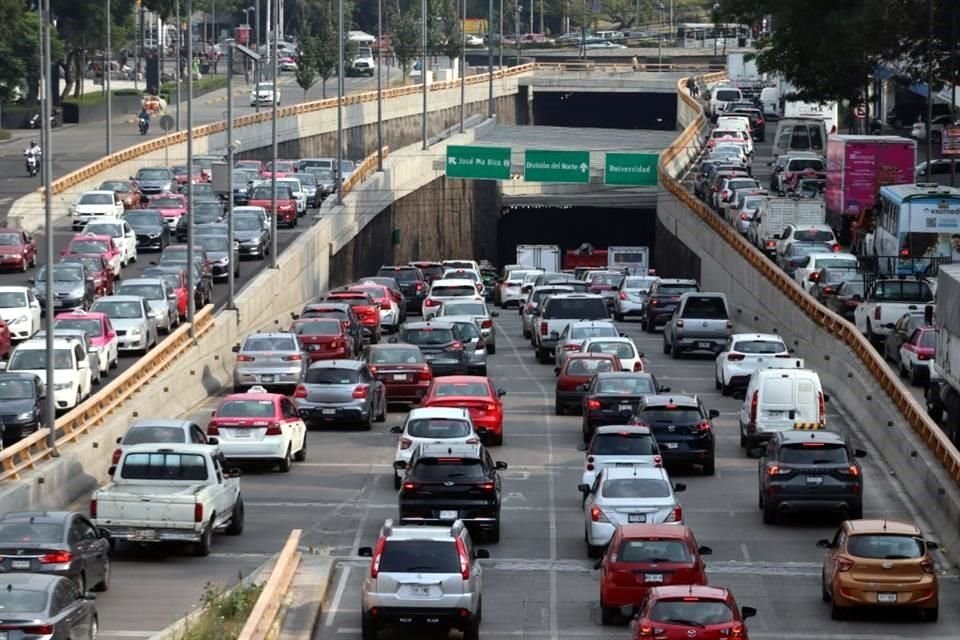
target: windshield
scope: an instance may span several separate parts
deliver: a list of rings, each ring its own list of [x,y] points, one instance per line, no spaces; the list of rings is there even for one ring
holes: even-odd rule
[[[855,295],[863,296],[865,289],[865,282],[862,280],[850,280],[842,282],[840,291],[838,289],[838,295],[854,296]]]
[[[782,353],[786,351],[784,343],[765,340],[742,340],[734,343],[732,347],[732,351],[741,353],[752,354],[771,354]]]
[[[901,302],[928,302],[933,300],[933,295],[929,286],[926,282],[918,281],[884,281],[877,284],[874,292],[874,296],[878,301]]]
[[[603,482],[601,490],[602,496],[608,498],[663,498],[670,497],[671,491],[669,484],[661,479],[635,478],[620,478],[608,479]]]
[[[157,218],[156,214],[139,212],[129,212],[124,215],[124,219],[132,225],[145,224],[153,224],[159,226],[160,222]]]
[[[202,455],[194,454],[168,453],[130,453],[125,456],[120,474],[123,479],[131,479],[183,481],[205,481],[207,477],[206,461]]]
[[[822,160],[813,158],[809,159],[796,159],[789,161],[788,168],[789,171],[803,171],[805,170],[824,171],[824,165]]]
[[[416,345],[443,345],[454,341],[454,337],[452,329],[442,328],[426,328],[424,329],[412,329],[404,331],[403,336],[403,341]]]
[[[261,186],[254,189],[250,197],[251,200],[256,200],[260,201],[265,200],[272,200],[272,188],[268,186]],[[290,200],[292,197],[288,188],[284,186],[278,185],[277,188],[277,200]]]
[[[334,181],[333,171],[329,169],[313,166],[311,167],[307,167],[306,172],[307,172],[315,176],[316,180],[321,183],[329,183]]]
[[[455,322],[456,325],[463,339],[470,342],[481,337],[481,334],[478,328],[474,322]]]
[[[0,522],[0,541],[7,543],[61,543],[63,539],[64,527],[58,523],[46,523],[27,521],[20,522]],[[6,604],[0,605],[0,611],[6,613]]]
[[[12,308],[27,307],[27,297],[25,292],[0,292],[0,308]]]
[[[434,286],[431,290],[430,297],[460,297],[477,296],[477,288],[469,285],[456,286],[445,285],[443,286]]]
[[[653,621],[693,626],[701,626],[728,623],[734,620],[733,613],[728,605],[723,601],[697,598],[693,599],[670,599],[658,600],[653,606],[648,617]]]
[[[55,281],[64,282],[83,282],[83,271],[78,268],[72,268],[65,265],[55,265],[53,268],[53,276]],[[43,282],[46,278],[46,268],[42,267],[37,273],[36,282]]]
[[[709,320],[724,320],[728,318],[726,306],[724,299],[716,296],[688,296],[683,309],[682,317]]]
[[[150,206],[165,209],[176,209],[185,207],[184,201],[178,198],[172,197],[163,197],[159,198],[152,198],[149,202]]]
[[[689,284],[664,284],[657,288],[657,294],[676,296],[682,295],[684,293],[697,291],[698,289],[697,285],[691,283]]]
[[[54,329],[70,329],[83,331],[93,337],[98,337],[102,335],[102,328],[101,321],[97,319],[65,318],[55,320]]]
[[[211,236],[203,235],[196,238],[197,243],[209,252],[228,252],[230,249],[230,243],[225,236]]]
[[[658,424],[687,424],[700,422],[702,418],[698,409],[690,407],[680,407],[672,409],[661,407],[648,407],[642,411],[642,419],[645,421]]]
[[[0,400],[13,400],[32,399],[34,395],[35,384],[31,381],[17,378],[2,378],[0,381]]]
[[[442,482],[449,480],[459,480],[463,479],[474,480],[481,480],[486,478],[480,459],[448,458],[422,458],[415,464],[412,475],[418,480]]]
[[[834,238],[833,232],[828,230],[806,229],[807,230],[798,229],[794,231],[793,236],[795,240],[806,242],[831,242]]]
[[[416,282],[420,280],[418,270],[414,268],[401,268],[399,269],[385,268],[378,271],[378,276],[392,277],[399,283],[405,283]]]
[[[487,316],[488,314],[485,304],[481,302],[445,302],[442,307],[443,315],[458,315]]]
[[[12,371],[19,370],[23,371],[30,370],[38,370],[45,369],[47,365],[46,351],[43,349],[16,349],[13,354],[7,368]],[[60,370],[70,370],[74,368],[73,364],[72,353],[71,349],[56,349],[54,352],[54,368]]]
[[[467,279],[475,282],[479,280],[479,277],[477,273],[472,271],[448,270],[443,273],[442,278],[445,279]]]
[[[111,205],[115,202],[113,194],[103,194],[89,193],[81,196],[77,204],[86,205],[99,205],[104,204]]]
[[[601,286],[610,287],[618,287],[624,278],[624,276],[620,274],[596,274],[591,280],[591,285],[595,287]]]
[[[72,253],[82,253],[95,254],[106,253],[109,249],[109,245],[107,241],[103,240],[73,240],[69,246],[69,251]]]
[[[22,243],[22,239],[20,234],[14,233],[0,233],[0,246],[17,246]]]
[[[567,360],[566,369],[566,374],[573,376],[589,376],[599,372],[607,372],[617,370],[617,367],[612,360],[605,358],[571,358]]]
[[[418,348],[413,347],[409,348],[395,347],[381,349],[371,348],[368,361],[372,364],[418,364],[424,362],[423,356]]]
[[[435,383],[433,394],[437,397],[449,397],[454,396],[477,397],[489,398],[490,394],[489,388],[487,384],[483,382],[474,382],[440,383]]]
[[[573,339],[583,339],[597,337],[615,337],[619,334],[615,326],[602,325],[576,326],[572,327],[570,331],[570,337]]]
[[[46,592],[34,590],[26,590],[15,588],[5,589],[0,593],[0,613],[6,617],[10,617],[20,612],[46,612],[48,597]],[[60,540],[59,536],[56,541]]]
[[[589,452],[590,455],[623,455],[627,456],[634,455],[654,455],[658,453],[654,438],[647,434],[624,432],[626,433],[600,433],[595,436]]]
[[[120,301],[100,300],[94,303],[92,310],[106,314],[112,319],[140,319],[142,316],[142,310],[141,303],[136,301]]]
[[[639,563],[658,562],[665,562],[684,563],[692,560],[689,548],[685,542],[678,540],[645,539],[643,540],[625,540],[620,547],[617,558],[619,562]]]
[[[913,559],[923,557],[925,553],[925,546],[923,540],[913,536],[890,534],[856,534],[850,536],[847,543],[847,552],[851,555],[863,558],[892,560],[897,559]]]
[[[920,337],[919,346],[923,348],[929,348],[934,349],[936,348],[937,338],[935,331],[923,331]]]
[[[271,418],[275,416],[274,400],[270,399],[231,399],[223,402],[216,412],[216,417],[245,418]]]
[[[301,185],[316,186],[317,182],[316,176],[307,172],[302,173],[298,173],[298,179]]]
[[[137,172],[136,177],[139,180],[169,180],[170,175],[166,169],[142,169]]]
[[[792,244],[789,248],[791,258],[795,258],[804,257],[811,254],[824,252],[825,250],[829,250],[829,245],[817,243],[819,244]]]
[[[186,443],[186,434],[185,430],[179,427],[167,426],[135,426],[129,430],[123,439],[122,444],[129,445],[148,443]]]
[[[782,446],[780,450],[780,462],[802,465],[835,464],[848,464],[848,457],[846,448],[840,444],[831,444],[819,442],[805,442],[801,444],[790,444]]]
[[[409,420],[406,429],[406,434],[413,437],[434,438],[455,438],[469,436],[472,430],[468,421],[444,418],[422,418]]]
[[[360,379],[359,371],[355,369],[349,368],[320,367],[308,369],[305,378],[305,383],[312,384],[337,384],[341,385],[354,384],[358,383]]]
[[[123,237],[124,233],[122,225],[117,224],[89,223],[84,228],[84,232],[98,235],[116,237],[114,238]]]
[[[599,380],[597,388],[597,393],[627,394],[629,395],[644,394],[651,394],[655,393],[654,385],[651,379],[646,376],[625,376],[621,377],[616,377],[606,378]]]
[[[542,318],[547,319],[605,319],[609,317],[605,302],[598,298],[553,298],[547,302]]]
[[[318,319],[314,320],[297,322],[293,328],[296,335],[341,335],[341,323],[337,320]]]
[[[458,574],[460,570],[460,562],[455,545],[448,541],[416,540],[387,540],[383,548],[380,558],[379,571],[385,573],[451,574]]]
[[[234,230],[251,231],[257,231],[261,229],[261,225],[258,219],[251,216],[235,216],[234,223]]]
[[[655,278],[633,277],[627,277],[620,287],[627,290],[636,290],[645,291],[649,290],[650,286],[655,282]]]
[[[559,293],[569,293],[574,290],[570,287],[566,287],[562,288],[540,289],[533,292],[530,301],[536,304],[538,304],[543,301],[547,297]]]
[[[165,298],[162,285],[156,284],[121,284],[117,292],[118,295],[125,295],[138,296],[150,300],[160,300]]]
[[[243,345],[242,351],[283,351],[290,352],[299,350],[293,337],[281,336],[269,336],[255,335],[247,338]]]

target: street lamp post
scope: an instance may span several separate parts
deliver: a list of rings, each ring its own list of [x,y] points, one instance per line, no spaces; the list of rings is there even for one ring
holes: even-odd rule
[[[235,309],[235,278],[236,266],[233,261],[239,261],[239,252],[233,254],[234,238],[234,201],[233,178],[234,152],[233,125],[233,103],[234,47],[235,41],[229,38],[226,42],[227,84],[227,171],[228,175],[227,196],[227,220],[228,226],[227,233],[230,255],[228,274],[228,292],[227,309]]]
[[[378,0],[377,5],[378,42],[377,51],[377,113],[377,167],[378,172],[383,172],[383,146],[382,123],[382,83],[381,79],[383,47],[382,0]]]
[[[334,176],[336,180],[337,205],[343,205],[343,177],[342,166],[343,144],[343,105],[345,88],[344,75],[345,71],[344,66],[344,44],[345,34],[343,29],[344,25],[344,11],[343,0],[338,1],[338,18],[337,27],[338,49],[337,96],[337,104],[336,165],[334,169]]]
[[[517,61],[516,63],[519,67],[520,63],[521,52],[520,29],[520,19],[522,8],[521,4],[518,1],[516,5],[515,26],[515,32],[517,52]]]
[[[421,67],[422,93],[422,111],[421,122],[422,144],[423,151],[428,149],[427,126],[428,76],[427,64],[428,44],[428,27],[427,0],[421,0],[422,34]]]
[[[182,27],[180,19],[180,0],[177,0],[176,5],[176,53],[176,72],[175,76],[176,90],[176,130],[179,131],[181,127],[180,111],[181,93],[181,80],[183,64],[182,63]]]
[[[192,0],[186,0],[187,40],[187,67],[188,71],[187,88],[187,208],[188,223],[187,228],[187,248],[188,258],[187,262],[188,288],[188,320],[190,337],[196,340],[195,323],[196,305],[195,294],[196,288],[194,263],[195,251],[195,240],[193,211],[194,197],[193,130],[193,78],[192,59],[193,55],[192,36]]]
[[[466,37],[465,28],[467,17],[467,0],[462,0],[462,25],[465,25],[461,29],[461,46],[459,70],[460,74],[460,117],[459,132],[464,133],[465,107],[465,72],[466,68],[465,61],[465,57]]]
[[[59,456],[56,444],[56,417],[54,353],[54,280],[53,275],[54,235],[52,204],[52,147],[50,122],[52,110],[53,91],[50,72],[52,67],[51,44],[51,23],[50,0],[43,0],[41,23],[40,27],[42,36],[41,65],[43,98],[41,113],[41,128],[43,143],[41,159],[43,167],[45,244],[46,248],[45,291],[47,310],[45,317],[45,349],[46,355],[44,421],[48,430],[47,445],[53,457]]]
[[[273,30],[272,49],[270,57],[272,78],[272,112],[271,135],[272,139],[271,190],[271,203],[273,214],[271,227],[271,269],[277,269],[278,216],[277,201],[277,189],[278,135],[277,123],[278,59],[277,53],[278,49],[278,31],[275,18],[277,14],[273,13]],[[273,2],[272,8],[275,13],[280,0]],[[268,37],[271,31],[267,29]],[[294,215],[299,215],[295,210]]]
[[[112,154],[112,107],[111,84],[110,72],[111,70],[111,26],[112,21],[111,10],[111,0],[106,0],[106,44],[103,69],[103,81],[106,94],[106,155]]]
[[[493,38],[494,34],[493,21],[493,0],[488,0],[488,35],[487,39],[488,59],[488,117],[493,117],[494,113],[493,93]]]

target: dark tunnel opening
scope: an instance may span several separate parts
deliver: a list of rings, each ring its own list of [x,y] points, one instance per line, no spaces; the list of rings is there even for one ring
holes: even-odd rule
[[[578,92],[550,92],[534,91],[533,96],[533,124],[540,126],[557,126],[628,129],[676,130],[676,93]]]

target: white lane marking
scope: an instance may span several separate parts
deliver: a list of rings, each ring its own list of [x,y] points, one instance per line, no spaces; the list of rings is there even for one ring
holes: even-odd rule
[[[297,467],[319,467],[340,468],[355,468],[386,469],[393,470],[392,464],[374,464],[363,462],[332,462],[328,463],[314,462],[305,462],[303,463],[298,463]],[[563,470],[582,471],[583,466],[560,466],[550,469],[545,465],[511,465],[510,471],[518,470],[536,472],[544,472],[550,470]]]
[[[100,629],[98,632],[98,638],[104,639],[115,638],[150,638],[160,633],[160,631],[119,630],[108,630]]]
[[[741,551],[744,561],[750,562],[751,558],[748,548],[746,543],[741,543],[740,547]]]
[[[345,591],[346,586],[352,567],[349,565],[344,565],[340,574],[334,597],[324,623],[324,626],[328,628],[333,625],[337,614],[339,610],[339,606]]]
[[[790,632],[789,636],[790,640],[904,640],[904,635],[879,635],[874,633],[864,634],[838,633],[799,633]],[[622,629],[607,631],[597,628],[587,628],[577,629],[565,628],[557,638],[623,638]],[[489,632],[481,631],[480,637],[493,639],[507,637],[553,637],[552,632],[543,630],[497,630]],[[785,636],[783,632],[757,632],[750,630],[750,637],[756,640],[782,640]],[[343,627],[338,627],[335,633],[346,635],[356,635],[361,632],[361,628]],[[923,636],[925,640],[958,640],[955,634],[945,636]]]

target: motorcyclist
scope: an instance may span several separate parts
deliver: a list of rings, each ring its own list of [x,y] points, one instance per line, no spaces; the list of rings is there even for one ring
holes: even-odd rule
[[[41,148],[35,140],[31,140],[29,145],[24,152],[24,156],[26,160],[28,172],[32,175],[38,171],[39,167],[39,161],[42,154]]]
[[[42,155],[42,151],[40,146],[35,140],[31,140],[29,146],[25,149],[24,154],[26,156],[33,156],[38,157]]]
[[[141,129],[144,133],[149,126],[150,118],[150,113],[144,105],[138,115],[138,122]]]

